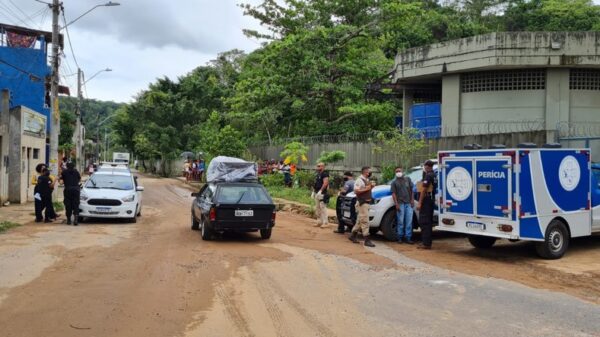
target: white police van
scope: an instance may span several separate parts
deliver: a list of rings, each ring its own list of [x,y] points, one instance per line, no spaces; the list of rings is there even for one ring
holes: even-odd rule
[[[514,149],[501,149],[454,151],[439,151],[439,182],[437,196],[440,206],[440,217],[439,230],[468,234],[472,245],[479,248],[491,247],[497,239],[522,240],[536,241],[536,250],[541,257],[551,259],[561,258],[568,248],[570,238],[588,236],[595,232],[600,232],[600,190],[593,174],[589,149],[518,148]]]

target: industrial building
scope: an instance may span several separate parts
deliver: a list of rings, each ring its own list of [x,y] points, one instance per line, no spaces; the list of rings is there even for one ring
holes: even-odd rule
[[[534,131],[544,132],[545,142],[562,142],[572,146],[592,146],[595,160],[600,160],[600,143],[585,141],[600,136],[600,59],[600,32],[501,32],[455,40],[409,49],[398,54],[395,60],[395,69],[393,77],[394,88],[402,94],[404,105],[403,114],[404,126],[412,126],[422,130],[425,136],[430,138],[480,135]],[[569,139],[583,139],[576,142]]]

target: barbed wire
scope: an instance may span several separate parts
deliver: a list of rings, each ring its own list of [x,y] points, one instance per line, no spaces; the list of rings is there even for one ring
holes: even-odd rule
[[[546,130],[545,121],[541,119],[534,120],[502,121],[492,121],[477,123],[463,123],[456,126],[432,127],[420,128],[417,137],[426,138],[434,138],[458,136],[470,136],[492,134],[502,134],[541,131]],[[381,134],[385,138],[393,137],[398,131],[378,131],[374,130],[370,132],[350,134],[310,136],[300,137],[282,138],[274,139],[271,143],[267,140],[256,141],[249,144],[251,146],[279,146],[287,144],[294,141],[300,142],[306,145],[315,144],[338,143],[365,142],[375,142]],[[600,122],[597,127],[600,132]]]
[[[558,137],[562,138],[573,137],[600,137],[600,122],[559,122],[557,125],[557,129]]]

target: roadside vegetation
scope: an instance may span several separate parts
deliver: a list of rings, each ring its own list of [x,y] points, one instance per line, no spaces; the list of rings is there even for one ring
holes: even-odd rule
[[[63,202],[54,201],[53,204],[54,210],[57,212],[63,211],[65,209],[64,204]]]
[[[276,144],[287,138],[394,130],[394,116],[401,115],[401,100],[378,100],[365,94],[368,84],[389,82],[395,54],[407,48],[498,31],[587,31],[600,30],[600,8],[590,0],[428,0],[424,1],[372,0],[357,1],[319,0],[263,0],[255,4],[240,4],[241,11],[261,24],[261,31],[244,30],[247,36],[263,44],[249,54],[236,49],[221,53],[213,60],[176,79],[160,78],[136,96],[134,102],[120,107],[111,121],[111,143],[144,159],[174,160],[184,151],[201,152],[206,160],[220,154],[253,159],[247,150],[249,144]]]
[[[4,232],[12,228],[20,226],[20,224],[8,221],[4,221],[0,222],[0,233]]]

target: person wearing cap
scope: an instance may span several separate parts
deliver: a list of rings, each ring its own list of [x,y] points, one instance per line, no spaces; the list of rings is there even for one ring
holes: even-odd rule
[[[419,213],[419,225],[421,229],[422,243],[418,248],[421,249],[431,249],[432,243],[432,233],[433,219],[435,200],[435,191],[437,188],[437,178],[433,170],[434,163],[430,160],[429,160],[424,163],[424,176],[421,185],[422,187],[420,192],[419,203],[417,209]]]
[[[80,198],[80,186],[81,178],[80,173],[76,170],[73,162],[68,162],[66,165],[66,169],[62,171],[60,178],[64,185],[64,202],[67,220],[67,225],[71,225],[71,216],[74,215],[73,225],[78,226],[78,218]]]
[[[357,201],[355,205],[357,212],[357,220],[355,225],[352,229],[349,240],[355,243],[359,243],[358,238],[358,234],[362,231],[364,242],[364,246],[371,247],[376,247],[369,238],[369,206],[372,200],[372,190],[375,185],[370,179],[372,175],[370,167],[366,166],[361,169],[361,176],[358,177],[355,183],[354,190],[357,197]]]
[[[344,184],[339,192],[337,200],[336,209],[336,213],[338,221],[338,229],[333,231],[336,233],[341,234],[345,233],[345,225],[342,220],[343,213],[341,208],[345,197],[348,193],[354,192],[354,185],[355,183],[352,172],[346,171],[343,175]]]

